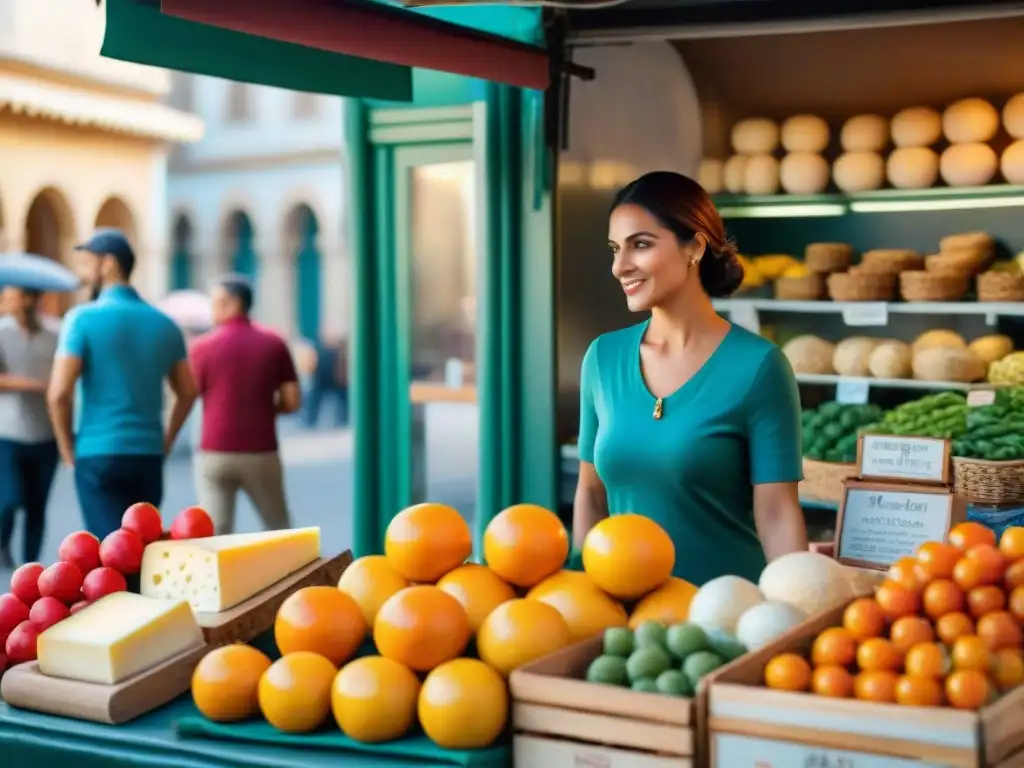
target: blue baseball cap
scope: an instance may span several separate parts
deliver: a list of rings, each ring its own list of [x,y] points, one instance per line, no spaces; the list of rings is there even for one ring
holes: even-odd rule
[[[116,260],[125,276],[130,276],[135,265],[135,255],[126,235],[120,230],[113,228],[100,228],[86,241],[75,246],[75,250],[85,251],[102,256],[111,256]]]

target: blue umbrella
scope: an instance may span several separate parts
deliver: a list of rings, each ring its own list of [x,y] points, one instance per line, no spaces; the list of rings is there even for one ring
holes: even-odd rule
[[[42,256],[25,253],[8,252],[0,254],[0,286],[4,285],[46,292],[68,292],[76,290],[80,283],[79,279],[68,269],[54,260]]]

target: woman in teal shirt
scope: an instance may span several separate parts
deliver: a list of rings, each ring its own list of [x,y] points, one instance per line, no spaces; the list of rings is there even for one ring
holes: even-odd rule
[[[728,296],[738,288],[744,275],[733,244],[726,238],[723,221],[705,190],[693,180],[675,173],[655,172],[640,177],[618,192],[610,214],[608,243],[613,255],[612,274],[621,285],[631,312],[650,312],[650,317],[636,325],[600,336],[590,345],[582,363],[579,444],[581,464],[574,510],[574,537],[579,545],[591,527],[606,516],[630,512],[646,515],[665,527],[676,547],[675,575],[699,585],[721,575],[734,574],[756,582],[767,560],[807,547],[806,529],[797,491],[801,470],[799,395],[791,367],[777,345],[718,316],[710,298]]]

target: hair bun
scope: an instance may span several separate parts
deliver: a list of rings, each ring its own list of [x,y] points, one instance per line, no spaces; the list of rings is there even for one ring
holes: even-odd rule
[[[712,252],[710,248],[700,263],[700,278],[705,291],[713,298],[722,298],[730,296],[739,288],[742,283],[744,275],[744,268],[739,260],[736,245],[731,241],[726,241],[719,250]]]

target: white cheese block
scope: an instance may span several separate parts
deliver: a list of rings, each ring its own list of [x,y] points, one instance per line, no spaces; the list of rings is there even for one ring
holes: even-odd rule
[[[1003,124],[1008,134],[1015,139],[1024,139],[1024,93],[1019,93],[1011,98],[1004,107],[1002,114]]]
[[[118,684],[178,655],[203,646],[204,636],[188,603],[159,600],[127,592],[109,594],[43,632],[37,640],[37,653],[40,672],[48,676],[108,685]]]
[[[942,137],[942,117],[937,111],[929,107],[911,107],[900,111],[891,120],[891,136],[894,144],[897,148],[908,147],[925,147],[933,145]]]
[[[149,544],[144,551],[140,577],[141,593],[146,596],[172,600],[187,600],[195,611],[220,612],[233,607],[320,557],[320,529],[308,528],[245,534],[232,534],[192,540],[160,541]]]
[[[983,143],[992,139],[998,131],[1000,123],[1000,115],[993,105],[981,98],[967,98],[959,101],[949,106],[942,115],[943,132],[950,143]]]

